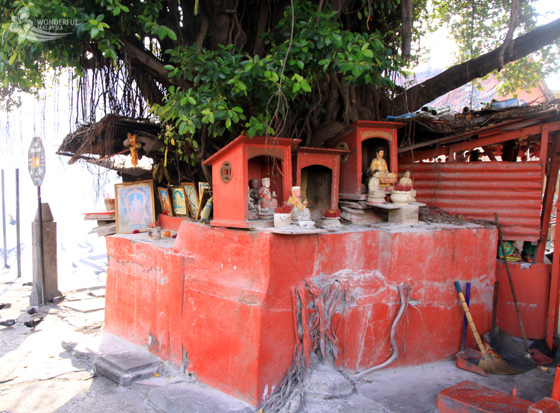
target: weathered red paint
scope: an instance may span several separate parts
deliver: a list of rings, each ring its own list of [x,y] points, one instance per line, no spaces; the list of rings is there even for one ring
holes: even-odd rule
[[[560,402],[557,401],[551,398],[546,397],[529,407],[528,413],[560,413]]]
[[[209,223],[213,226],[219,226],[241,228],[246,228],[258,225],[259,221],[248,221],[248,205],[249,179],[259,179],[259,183],[263,177],[271,177],[271,190],[276,192],[278,199],[280,203],[289,197],[292,184],[292,168],[291,147],[302,141],[292,139],[255,137],[251,138],[241,135],[205,161],[203,165],[212,165],[213,205],[213,220]],[[227,161],[231,166],[229,170],[230,175],[227,181],[222,179],[221,171]]]
[[[526,413],[533,403],[513,396],[469,381],[465,381],[444,390],[438,395],[437,402],[437,406],[441,413],[455,413],[459,412],[464,413],[480,413],[484,412],[491,413],[503,412],[514,413]]]
[[[347,287],[347,303],[345,309],[340,308],[334,320],[341,348],[337,365],[349,371],[363,370],[386,360],[390,354],[389,333],[400,304],[397,285],[411,282],[413,302],[398,330],[399,359],[391,366],[415,365],[454,356],[460,346],[463,315],[453,284],[455,280],[472,282],[471,310],[479,331],[489,330],[495,263],[496,230],[476,226],[459,228],[381,226],[376,229],[358,229],[337,233],[291,236],[206,226],[182,220],[174,246],[169,241],[149,242],[145,234],[106,237],[109,260],[106,300],[106,330],[137,344],[145,346],[162,358],[178,365],[183,362],[183,347],[188,358],[188,371],[196,374],[198,380],[256,406],[279,385],[292,362],[294,342],[291,289],[307,278],[324,285],[339,280]],[[468,346],[474,346],[474,339],[469,335]]]
[[[301,185],[301,178],[302,170],[308,166],[317,165],[325,166],[331,170],[331,190],[330,209],[336,210],[338,207],[339,193],[340,167],[341,157],[350,152],[348,151],[334,149],[314,148],[297,148],[297,160],[296,185]]]
[[[397,129],[403,127],[404,123],[388,122],[358,121],[341,131],[332,141],[331,148],[346,149],[350,151],[349,155],[344,157],[341,164],[340,198],[358,200],[363,198],[361,188],[365,172],[376,155],[375,150],[378,142],[386,146],[385,157],[391,172],[398,173],[398,160]],[[369,148],[369,144],[374,145]],[[348,147],[343,148],[344,144]]]
[[[527,337],[533,339],[545,339],[549,294],[550,279],[552,265],[508,262],[514,286],[520,314]],[[497,324],[510,335],[516,337],[522,337],[522,334],[505,266],[504,260],[498,260],[496,270],[496,279],[499,283],[499,290],[497,314]]]
[[[401,164],[401,168],[409,169],[414,182],[414,187],[417,192],[416,200],[433,207],[437,207],[454,214],[459,214],[471,218],[494,221],[494,212],[498,213],[505,240],[537,241],[540,237],[543,175],[541,162],[512,163],[508,162],[470,162],[466,163],[454,162],[448,163],[425,163]]]

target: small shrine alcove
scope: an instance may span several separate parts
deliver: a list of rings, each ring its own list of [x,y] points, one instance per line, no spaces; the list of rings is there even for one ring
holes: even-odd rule
[[[213,226],[218,226],[240,228],[252,228],[273,225],[269,221],[249,219],[249,187],[251,179],[258,179],[260,188],[262,178],[270,177],[271,183],[270,189],[275,192],[279,204],[283,202],[290,194],[292,183],[292,169],[291,148],[301,141],[281,138],[250,137],[241,135],[231,142],[204,162],[204,164],[212,166],[213,204],[213,220],[209,223]]]
[[[348,155],[344,155],[341,160],[339,197],[342,199],[365,200],[367,195],[361,188],[367,188],[367,173],[370,163],[376,156],[376,152],[379,147],[384,150],[384,157],[391,173],[398,173],[398,155],[397,130],[405,125],[401,123],[391,122],[358,121],[341,131],[331,142],[330,146],[337,149],[348,150]]]
[[[325,209],[336,209],[338,205],[338,199],[341,157],[349,153],[349,151],[335,149],[313,148],[306,147],[297,149],[297,162],[296,181],[297,185],[301,186],[302,196],[306,198],[309,202],[309,207],[313,216],[317,215],[319,217]]]

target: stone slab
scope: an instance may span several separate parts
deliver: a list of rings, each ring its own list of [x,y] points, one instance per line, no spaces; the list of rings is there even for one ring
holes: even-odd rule
[[[73,310],[85,313],[90,312],[101,310],[105,308],[105,297],[98,297],[100,298],[86,299],[78,301],[69,302],[65,302],[64,306]]]
[[[135,381],[151,377],[154,377],[154,373],[160,374],[162,369],[162,363],[160,359],[148,351],[140,347],[127,342],[114,336],[109,335],[105,335],[99,344],[99,348],[87,348],[98,355],[95,364],[96,371],[123,386],[129,386]]]
[[[326,233],[327,231],[326,229],[318,228],[307,229],[300,227],[296,225],[292,225],[282,228],[269,227],[267,228],[259,228],[255,230],[264,232],[268,232],[276,234],[285,235],[306,235],[311,234]]]
[[[446,389],[439,394],[437,400],[437,405],[441,413],[452,412],[486,412],[490,413],[497,412],[522,413],[527,412],[532,403],[526,400],[468,381],[465,381]]]
[[[148,395],[149,400],[158,408],[167,413],[224,413],[228,412],[237,413],[250,413],[256,411],[251,406],[243,402],[218,391],[200,385],[196,385],[185,383],[180,383],[152,389]]]

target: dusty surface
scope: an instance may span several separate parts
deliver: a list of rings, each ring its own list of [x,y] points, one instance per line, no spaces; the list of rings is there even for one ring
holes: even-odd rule
[[[3,270],[0,274],[0,303],[12,303],[11,308],[0,310],[1,321],[17,319],[16,326],[9,328],[0,326],[0,412],[21,413],[63,412],[88,413],[95,411],[146,412],[191,412],[206,411],[203,406],[213,406],[213,412],[232,411],[214,391],[196,382],[194,378],[182,374],[177,367],[165,365],[162,376],[138,382],[128,387],[122,387],[93,371],[87,351],[82,354],[75,352],[71,355],[63,348],[63,343],[80,343],[77,348],[86,348],[88,343],[102,338],[104,311],[99,304],[104,295],[104,274],[81,273],[78,269],[66,277],[59,273],[59,286],[67,298],[60,304],[43,306],[38,314],[32,317],[25,312],[28,306],[31,287],[23,284],[32,280],[30,275],[17,279],[13,271]],[[375,372],[359,380],[353,380],[351,372],[339,372],[329,363],[316,365],[307,371],[304,385],[297,388],[285,405],[283,412],[437,412],[436,401],[439,392],[464,380],[472,381],[511,394],[515,387],[518,396],[534,402],[551,394],[555,368],[538,368],[522,375],[482,377],[456,368],[453,359],[412,368],[386,368]],[[23,322],[43,315],[44,321],[32,332]],[[242,411],[256,411],[248,407]]]

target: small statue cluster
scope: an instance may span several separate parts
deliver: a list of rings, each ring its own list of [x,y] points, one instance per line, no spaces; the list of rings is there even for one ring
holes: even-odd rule
[[[249,219],[271,219],[278,205],[278,201],[275,192],[270,189],[270,178],[266,177],[262,179],[262,186],[258,189],[258,179],[250,179],[248,210],[249,208]],[[290,214],[293,221],[307,221],[311,220],[311,214],[308,205],[308,201],[301,198],[301,188],[298,186],[293,186],[291,195],[285,204],[292,207]]]

